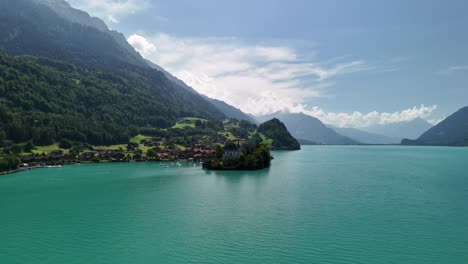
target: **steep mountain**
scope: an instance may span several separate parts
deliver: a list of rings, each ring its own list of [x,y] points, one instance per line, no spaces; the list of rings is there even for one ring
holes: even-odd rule
[[[36,0],[5,0],[0,2],[0,45],[5,52],[16,55],[30,55],[41,56],[72,63],[76,65],[108,70],[134,69],[136,67],[146,67],[145,63],[139,58],[134,56],[125,48],[118,44],[112,36],[93,27],[72,22],[59,15],[47,6]]]
[[[300,145],[296,139],[289,133],[285,125],[279,120],[275,118],[275,119],[270,120],[263,123],[258,127],[257,131],[261,133],[270,139],[272,139],[272,150],[300,150]]]
[[[247,115],[240,110],[222,101],[210,98],[197,92],[197,91],[167,71],[162,67],[146,59],[147,64],[151,67],[161,72],[175,85],[189,92],[197,95],[201,95],[205,100],[209,102],[213,105],[228,118],[235,118],[239,120],[246,120],[252,123],[255,123],[255,121]]]
[[[67,2],[64,0],[33,0],[34,2],[45,4],[57,14],[64,19],[70,22],[79,24],[88,27],[96,29],[112,37],[119,46],[124,50],[128,52],[128,56],[139,62],[140,65],[148,66],[163,73],[173,84],[177,86],[193,93],[198,94],[193,88],[189,86],[179,79],[177,78],[160,66],[142,57],[127,41],[124,35],[114,30],[110,30],[104,22],[100,19],[95,17],[91,17],[88,13],[74,8]]]
[[[109,29],[103,21],[97,18],[89,16],[87,13],[77,9],[72,8],[69,3],[63,0],[33,0],[46,5],[56,12],[59,16],[71,22],[96,29],[111,36],[123,50],[127,51],[129,56],[142,64],[146,64],[152,68],[161,72],[175,85],[199,96],[200,94],[191,87],[167,71],[162,67],[152,62],[141,57],[141,55],[128,43],[123,34]],[[253,123],[256,121],[252,118],[240,110],[222,101],[203,96],[206,100],[212,104],[228,118],[235,118],[239,120],[246,120]]]
[[[148,60],[145,60],[145,61],[150,67],[163,73],[166,77],[169,80],[175,85],[188,91],[195,94],[200,95],[198,92],[191,87],[186,84],[181,80],[174,76],[170,73],[160,66]]]
[[[405,139],[402,142],[403,145],[425,145],[448,146],[468,146],[468,107],[464,107],[453,114],[435,126],[431,128],[420,136],[417,140],[413,140]]]
[[[366,132],[359,129],[353,128],[343,128],[337,127],[330,125],[327,126],[331,128],[337,132],[342,135],[350,138],[356,141],[360,142],[364,144],[400,144],[401,140],[402,139],[389,137],[377,134]]]
[[[167,79],[161,74],[152,76],[152,79],[141,79],[139,75],[133,77],[109,72],[92,71],[69,64],[48,59],[27,56],[15,57],[0,54],[0,132],[5,131],[8,139],[18,142],[22,142],[33,139],[35,144],[50,144],[61,139],[66,139],[97,144],[105,144],[125,142],[140,128],[147,127],[159,127],[164,128],[171,127],[178,118],[186,116],[203,116],[188,105],[182,94],[173,88]],[[155,91],[151,84],[156,82],[162,85]]]
[[[315,142],[318,144],[335,145],[348,145],[359,144],[359,142],[347,137],[341,135],[332,129],[323,124],[321,121],[316,118],[303,114],[295,114],[289,113],[277,112],[269,115],[257,117],[257,120],[261,122],[261,121],[268,120],[272,118],[277,118],[283,122],[294,137],[300,139],[308,141]]]
[[[395,123],[383,125],[378,125],[359,129],[367,132],[381,135],[393,138],[404,139],[402,138],[414,139],[418,138],[423,133],[432,127],[432,125],[426,121],[419,118],[417,118],[411,121]]]
[[[256,123],[256,120],[249,115],[246,114],[239,109],[226,103],[222,101],[210,98],[206,96],[202,95],[203,98],[212,104],[228,118],[234,118],[238,120],[244,120],[248,121],[252,123]],[[199,94],[198,92],[170,73],[160,66],[146,59],[147,64],[151,67],[157,70],[162,72],[168,79],[176,85],[192,93]]]
[[[103,32],[109,31],[108,27],[102,20],[98,18],[92,17],[87,13],[83,11],[76,9],[72,8],[68,2],[64,0],[31,0],[38,4],[42,4],[47,6],[54,11],[63,18],[68,20],[71,22],[95,28]]]
[[[206,97],[205,98],[221,111],[226,117],[230,118],[234,118],[238,120],[245,120],[250,122],[251,123],[255,124],[257,122],[251,116],[243,112],[239,109],[226,103],[223,101],[218,100]]]
[[[6,130],[9,139],[19,141],[37,138],[36,131],[47,131],[52,141],[67,138],[93,142],[97,144],[123,142],[136,128],[149,126],[158,127],[167,127],[173,125],[178,118],[188,116],[201,117],[207,119],[222,119],[226,118],[218,109],[199,95],[192,93],[170,81],[162,72],[152,69],[126,41],[122,35],[107,29],[104,24],[83,12],[72,9],[62,1],[14,0],[2,0],[0,4],[0,54],[11,54],[1,56],[2,66],[0,81],[0,110],[2,108],[0,130]],[[100,136],[91,135],[94,129]],[[79,133],[83,127],[87,132]],[[71,15],[64,11],[71,10]],[[66,133],[60,131],[72,131]]]
[[[139,53],[128,43],[124,35],[116,31],[110,30],[104,22],[100,19],[95,17],[91,17],[87,12],[73,8],[66,0],[31,0],[41,4],[46,5],[62,18],[67,20],[70,22],[97,29],[98,30],[109,35],[116,41],[119,46],[128,52],[128,56],[132,57],[136,60],[143,64],[143,59]]]

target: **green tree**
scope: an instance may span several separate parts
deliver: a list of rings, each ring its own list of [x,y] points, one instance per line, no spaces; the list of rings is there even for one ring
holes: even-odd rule
[[[245,162],[245,167],[248,169],[255,169],[257,166],[257,162],[255,156],[252,154],[248,154],[250,155],[247,155]]]
[[[6,133],[2,130],[0,130],[0,146],[3,146],[3,142],[6,138]]]
[[[218,144],[215,146],[215,150],[216,156],[218,159],[222,158],[223,154],[224,154],[224,150],[222,146]]]
[[[63,149],[70,149],[73,145],[73,144],[70,140],[66,139],[62,139],[59,143],[59,147]]]
[[[147,158],[152,159],[154,159],[159,156],[157,154],[159,153],[154,149],[148,149],[146,154]]]
[[[15,155],[8,155],[6,156],[0,157],[0,171],[5,171],[17,169],[20,163],[20,162],[19,158]]]
[[[16,155],[19,155],[22,151],[22,147],[20,145],[16,144],[12,146],[11,147],[11,152]]]
[[[34,150],[34,146],[32,142],[33,141],[28,141],[24,147],[24,149],[23,147],[24,151],[29,153],[32,152],[33,148]]]
[[[253,124],[246,120],[242,120],[239,122],[239,126],[242,128],[247,129],[251,128],[255,128],[256,125]]]

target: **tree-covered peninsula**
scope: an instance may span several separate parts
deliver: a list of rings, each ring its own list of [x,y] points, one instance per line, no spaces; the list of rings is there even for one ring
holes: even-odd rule
[[[277,119],[272,119],[260,125],[256,130],[247,140],[241,143],[230,142],[225,145],[224,148],[218,147],[216,150],[216,158],[210,159],[204,162],[203,167],[210,170],[257,170],[267,168],[270,166],[272,158],[270,152],[270,148],[274,150],[296,150],[300,149],[299,143],[290,134],[283,123]]]
[[[287,129],[285,125],[278,119],[275,118],[266,122],[265,122],[258,127],[258,132],[262,133],[269,138],[273,140],[271,146],[273,150],[300,150],[300,145],[298,141],[293,137]]]

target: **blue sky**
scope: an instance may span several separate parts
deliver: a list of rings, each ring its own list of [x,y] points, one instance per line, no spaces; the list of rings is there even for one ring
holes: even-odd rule
[[[357,127],[404,121],[419,117],[435,122],[468,104],[468,35],[465,30],[468,25],[468,1],[387,1],[365,0],[358,1],[254,0],[221,1],[209,0],[153,0],[149,1],[123,0],[70,0],[71,4],[105,20],[110,28],[123,32],[135,48],[147,58],[160,65],[204,94],[227,101],[247,112],[260,114],[281,110],[306,113],[336,125]]]

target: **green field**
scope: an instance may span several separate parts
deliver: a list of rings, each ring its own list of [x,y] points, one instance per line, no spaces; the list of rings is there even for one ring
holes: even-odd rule
[[[236,137],[230,132],[225,131],[223,132],[218,132],[218,134],[225,136],[227,136],[225,137],[229,140],[235,140],[238,138]]]
[[[152,138],[152,137],[139,134],[139,135],[136,136],[130,139],[130,142],[134,143],[141,144],[142,139],[143,140],[147,140]]]
[[[44,146],[36,146],[34,150],[32,150],[32,153],[35,154],[43,154],[41,153],[50,154],[52,151],[57,150],[61,150],[65,153],[69,153],[67,152],[70,150],[64,149],[59,148],[58,144],[52,144],[54,145]]]
[[[144,146],[141,142],[145,140],[152,141],[155,139],[151,136],[144,135],[139,133],[128,141],[139,146],[137,148],[143,151],[143,156],[145,156],[148,150],[153,147]],[[198,121],[205,122],[209,122],[205,119],[198,118],[192,117],[186,117],[178,120],[177,124],[172,127],[174,128],[183,129],[187,127],[195,128],[195,122]],[[49,154],[55,150],[61,150],[65,153],[69,153],[70,149],[61,149],[58,143],[52,145],[46,146],[38,146],[31,152],[34,154]],[[239,128],[239,124],[233,123],[228,124],[225,121],[225,130],[217,132],[220,136],[221,135],[225,136],[228,140],[232,141],[236,141],[238,138],[228,129]],[[127,144],[115,144],[117,145],[101,146],[92,146],[96,149],[109,150],[122,150],[127,153]],[[265,145],[271,146],[273,142],[272,139],[268,139],[264,134],[260,134],[262,140]],[[159,148],[163,149],[167,148],[168,142],[164,139],[158,141],[157,144]],[[209,137],[203,137],[201,142],[206,145],[217,142],[210,142]],[[180,144],[177,144],[174,146],[183,151],[188,147]],[[252,138],[257,132],[256,130],[248,132],[248,138]],[[21,155],[30,155],[30,153],[21,153]]]
[[[118,144],[118,145],[102,146],[95,146],[95,149],[114,150],[121,150],[119,149],[126,150],[127,148],[127,144]]]
[[[273,140],[266,137],[264,134],[260,133],[260,137],[261,137],[264,144],[266,144],[266,145],[271,147],[273,143]]]
[[[207,120],[206,119],[191,117],[184,117],[186,118],[179,119],[176,124],[171,128],[176,129],[182,129],[186,127],[196,128],[195,127],[195,122],[198,120],[202,122],[207,122]]]

